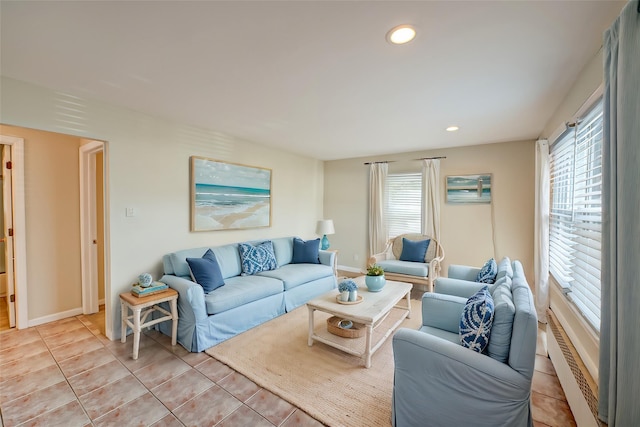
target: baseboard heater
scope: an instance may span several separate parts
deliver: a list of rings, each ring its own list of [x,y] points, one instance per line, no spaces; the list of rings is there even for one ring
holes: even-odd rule
[[[566,333],[553,312],[549,308],[547,315],[548,326],[560,348],[565,361],[569,367],[578,387],[588,406],[596,422],[596,425],[606,425],[598,419],[598,386],[593,379]]]

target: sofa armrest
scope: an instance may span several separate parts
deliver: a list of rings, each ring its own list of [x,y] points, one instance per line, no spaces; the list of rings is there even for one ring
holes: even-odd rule
[[[435,285],[435,292],[442,294],[453,295],[466,298],[467,299],[480,290],[480,289],[487,284],[470,281],[450,278],[437,278]]]
[[[466,299],[460,297],[449,295],[433,293],[425,293],[422,298],[422,322],[423,326],[428,326],[448,331],[457,334],[459,330],[460,321],[463,309],[466,303]]]
[[[514,370],[508,365],[459,345],[429,334],[411,329],[401,328],[393,335],[394,374],[393,409],[396,425],[422,425],[425,419],[449,420],[438,425],[462,425],[465,419],[469,423],[469,413],[478,417],[478,425],[487,426],[494,425],[526,425],[526,417],[529,407],[531,380]],[[460,402],[464,402],[464,412],[460,412]],[[521,420],[524,412],[525,422]]]
[[[461,265],[450,265],[448,269],[448,277],[451,278],[464,280],[471,281],[475,281],[476,278],[481,269],[479,268]]]
[[[321,264],[329,266],[333,268],[335,264],[335,260],[336,254],[334,251],[319,250],[319,259]]]
[[[194,282],[177,276],[169,275],[164,275],[160,281],[167,284],[171,288],[176,290],[179,294],[178,301],[179,317],[195,322],[208,319],[208,315],[206,309],[204,298],[204,291],[201,285]]]

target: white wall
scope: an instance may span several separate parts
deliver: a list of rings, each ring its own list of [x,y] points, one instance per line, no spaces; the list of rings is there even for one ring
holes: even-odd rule
[[[252,239],[296,235],[306,238],[314,237],[315,223],[322,215],[323,191],[323,162],[273,149],[216,132],[154,117],[87,99],[81,99],[11,79],[2,78],[1,110],[3,123],[107,141],[108,197],[107,227],[110,231],[110,247],[106,249],[110,258],[110,293],[115,337],[119,336],[120,315],[118,294],[127,290],[141,272],[151,272],[156,279],[161,275],[161,255],[180,249],[228,243]],[[189,231],[189,158],[194,155],[272,169],[272,227],[259,229],[193,233]],[[125,217],[126,207],[133,207],[138,214],[133,217]],[[71,122],[65,114],[71,106],[75,116]],[[58,310],[52,305],[49,310]]]
[[[332,248],[339,250],[339,265],[363,269],[368,255],[368,234],[367,217],[369,168],[362,163],[369,161],[395,161],[389,164],[389,172],[421,171],[421,163],[412,159],[435,156],[447,156],[441,162],[441,242],[446,253],[444,268],[445,276],[449,264],[481,265],[493,255],[499,260],[504,256],[520,260],[523,264],[529,283],[533,288],[534,174],[534,141],[528,141],[481,145],[392,155],[374,158],[360,158],[325,162],[325,217],[334,220],[336,234],[331,236]],[[450,205],[445,202],[445,177],[449,175],[473,174],[493,173],[492,190],[492,205]],[[492,207],[495,218],[496,245],[494,249],[492,237]]]

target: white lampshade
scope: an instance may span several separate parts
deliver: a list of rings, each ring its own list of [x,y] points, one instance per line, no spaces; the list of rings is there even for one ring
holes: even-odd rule
[[[329,219],[330,220],[320,220],[317,222],[316,233],[318,235],[328,235],[335,234],[335,231],[333,221]]]

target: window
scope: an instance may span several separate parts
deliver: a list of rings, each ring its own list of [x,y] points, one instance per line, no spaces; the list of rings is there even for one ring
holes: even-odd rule
[[[569,129],[555,141],[550,150],[551,166],[550,260],[550,272],[563,288],[564,292],[597,332],[600,326],[601,274],[601,243],[602,209],[601,202],[602,180],[602,146],[603,120],[602,101],[600,100],[574,127]]]
[[[421,233],[421,211],[422,189],[422,177],[421,173],[411,173],[409,174],[390,174],[387,178],[387,199],[386,214],[389,236],[391,238],[404,233]]]

